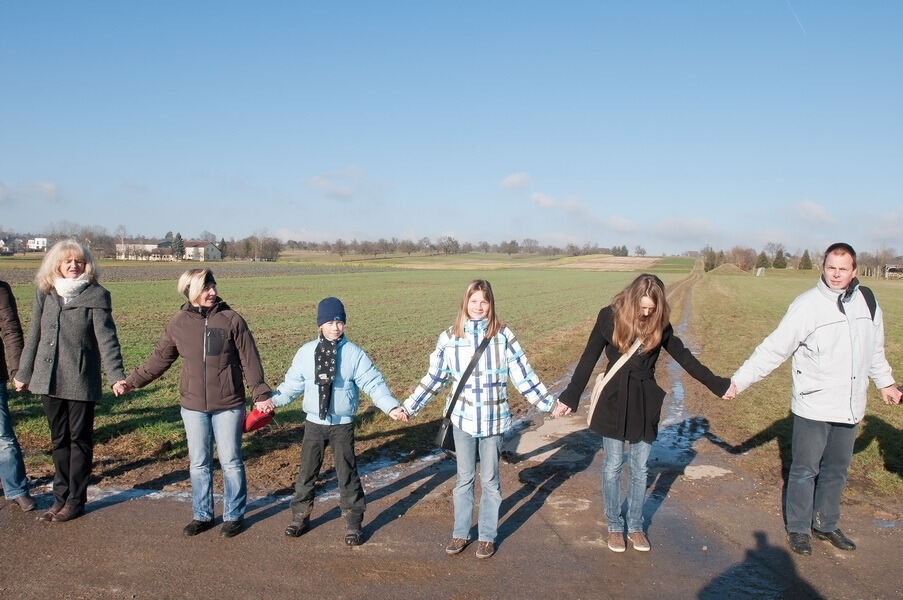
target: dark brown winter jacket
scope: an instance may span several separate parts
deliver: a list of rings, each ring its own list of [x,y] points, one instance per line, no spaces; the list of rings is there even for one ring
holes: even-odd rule
[[[128,384],[139,389],[163,374],[178,357],[182,358],[180,382],[181,405],[186,409],[203,412],[210,412],[243,406],[246,397],[242,377],[246,381],[255,402],[267,399],[272,391],[265,382],[259,354],[251,332],[243,318],[218,297],[215,305],[207,311],[186,302],[166,325],[164,332],[148,359],[127,378]]]
[[[4,344],[0,348],[0,382],[4,382],[15,376],[19,366],[20,357],[23,347],[23,335],[17,309],[15,298],[8,283],[0,280],[0,332]],[[7,359],[9,363],[9,370],[7,370]]]

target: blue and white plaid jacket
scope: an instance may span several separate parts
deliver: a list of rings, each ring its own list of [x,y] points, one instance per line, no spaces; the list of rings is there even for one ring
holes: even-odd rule
[[[520,393],[541,411],[548,412],[555,402],[528,362],[525,354],[512,331],[503,326],[491,340],[464,386],[451,416],[452,424],[476,438],[502,434],[511,427],[512,421],[507,398],[507,381],[509,377]],[[483,339],[487,328],[487,320],[471,320],[465,324],[465,338],[454,337],[451,327],[440,334],[435,350],[430,356],[430,366],[427,374],[404,403],[404,409],[413,415],[423,409],[451,379],[453,384],[444,408],[444,413],[463,373]]]

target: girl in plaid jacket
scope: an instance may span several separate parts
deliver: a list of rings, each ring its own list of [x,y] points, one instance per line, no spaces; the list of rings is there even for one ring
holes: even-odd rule
[[[479,507],[477,558],[487,558],[493,555],[501,500],[498,465],[502,436],[512,425],[506,386],[509,377],[521,394],[542,412],[551,410],[555,402],[530,365],[514,333],[500,322],[496,313],[492,288],[487,280],[474,280],[467,287],[454,325],[440,334],[435,349],[431,355],[429,369],[415,390],[404,403],[405,410],[414,415],[424,408],[449,382],[453,382],[452,390],[457,389],[464,371],[484,338],[489,337],[490,341],[464,386],[451,415],[457,460],[457,478],[453,496],[454,510],[454,526],[451,541],[445,550],[449,554],[458,554],[466,547],[472,520],[477,452],[480,456],[482,493]]]

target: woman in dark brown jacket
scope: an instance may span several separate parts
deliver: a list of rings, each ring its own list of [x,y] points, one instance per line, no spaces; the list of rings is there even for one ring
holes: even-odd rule
[[[255,402],[265,402],[272,392],[265,382],[260,358],[252,335],[244,319],[217,296],[216,282],[210,269],[191,269],[181,275],[177,289],[189,299],[170,320],[148,360],[133,372],[122,385],[123,392],[146,385],[163,374],[177,358],[182,357],[180,384],[181,413],[188,443],[192,489],[193,519],[183,530],[184,535],[193,536],[213,526],[212,459],[215,439],[224,479],[224,502],[222,536],[231,537],[241,532],[246,505],[246,482],[241,449],[245,399],[244,377]]]
[[[101,363],[106,371],[108,383],[121,383],[125,378],[116,327],[113,321],[110,293],[96,282],[96,265],[89,251],[74,239],[57,241],[48,251],[35,278],[37,288],[28,332],[14,381],[17,391],[28,388],[32,393],[42,395],[43,407],[49,422],[55,471],[53,489],[55,501],[52,507],[41,516],[40,521],[66,522],[84,513],[93,456],[93,428],[95,404],[102,396]]]
[[[669,321],[670,313],[663,282],[654,275],[642,274],[614,297],[611,304],[601,310],[569,385],[559,398],[560,408],[554,412],[558,417],[577,409],[581,395],[600,356],[605,351],[610,368],[639,339],[643,343],[606,385],[601,394],[589,428],[603,436],[603,498],[609,534],[607,541],[609,549],[616,552],[625,552],[624,530],[625,520],[621,514],[620,480],[624,456],[624,441],[629,442],[628,464],[629,482],[627,497],[627,538],[637,551],[650,551],[650,546],[643,530],[642,512],[645,496],[648,457],[656,437],[665,391],[655,383],[654,370],[662,347],[693,377],[702,383],[718,396],[722,396],[730,385],[730,380],[715,375],[694,357],[674,333]]]
[[[35,509],[35,503],[29,494],[25,469],[22,453],[14,432],[12,419],[8,407],[8,396],[7,383],[9,375],[16,376],[23,346],[23,337],[15,299],[8,282],[0,281],[0,331],[3,343],[0,347],[0,482],[7,502],[15,502],[24,512]],[[7,358],[10,368],[7,372]]]

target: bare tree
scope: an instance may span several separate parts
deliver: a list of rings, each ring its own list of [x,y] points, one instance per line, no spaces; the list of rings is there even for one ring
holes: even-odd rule
[[[531,254],[538,252],[539,248],[539,242],[536,240],[531,238],[527,238],[521,241],[521,246],[522,250],[526,253]]]
[[[442,236],[437,241],[436,245],[438,249],[446,255],[459,252],[459,243],[453,236]]]
[[[398,242],[398,250],[410,256],[417,248],[417,245],[411,240],[406,239]]]

